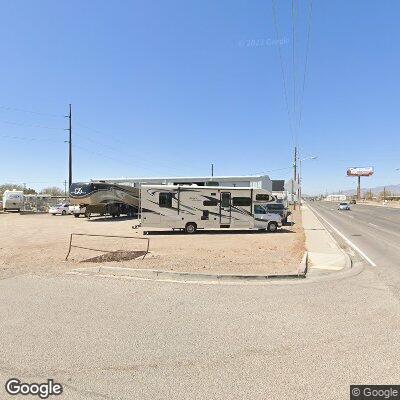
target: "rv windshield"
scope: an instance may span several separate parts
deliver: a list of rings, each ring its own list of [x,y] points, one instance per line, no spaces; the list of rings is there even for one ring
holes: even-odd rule
[[[92,190],[93,185],[90,183],[72,183],[70,187],[70,195],[71,197],[75,197],[84,196],[91,192]]]

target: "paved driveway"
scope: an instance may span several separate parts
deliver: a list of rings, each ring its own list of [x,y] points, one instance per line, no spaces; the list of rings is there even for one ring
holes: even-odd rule
[[[397,361],[400,347],[400,308],[398,300],[371,268],[367,267],[361,274],[347,279],[309,284],[250,286],[227,286],[169,283],[67,275],[50,277],[21,276],[0,281],[0,379],[3,383],[12,376],[27,382],[39,382],[52,378],[64,385],[63,399],[272,399],[348,399],[350,383],[398,383],[400,367]],[[2,385],[0,398],[7,398]]]

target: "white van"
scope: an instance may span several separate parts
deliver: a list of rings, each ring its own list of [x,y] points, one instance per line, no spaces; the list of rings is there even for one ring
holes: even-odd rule
[[[14,210],[19,212],[23,207],[24,200],[23,191],[11,190],[6,190],[3,194],[3,210],[6,211]]]
[[[186,233],[193,233],[198,229],[234,228],[268,230],[274,233],[282,224],[280,214],[270,213],[267,208],[267,204],[276,202],[276,197],[264,189],[211,186],[141,185],[141,226],[145,228],[149,227],[177,229],[185,230]]]

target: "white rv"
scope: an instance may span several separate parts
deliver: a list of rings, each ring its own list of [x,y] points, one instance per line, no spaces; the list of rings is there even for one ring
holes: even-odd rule
[[[272,193],[263,189],[211,186],[205,187],[195,186],[141,185],[141,226],[145,228],[149,227],[179,229],[184,230],[188,233],[193,233],[198,229],[233,228],[268,230],[274,232],[282,225],[281,218],[278,214],[269,213],[265,204],[277,201]]]
[[[14,210],[19,212],[23,207],[24,200],[23,191],[11,190],[6,190],[3,194],[3,210],[6,211],[10,210]]]

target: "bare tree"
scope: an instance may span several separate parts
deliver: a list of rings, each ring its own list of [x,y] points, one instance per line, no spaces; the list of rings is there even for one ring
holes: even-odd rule
[[[6,183],[0,185],[0,194],[4,193],[4,191],[8,190],[12,190],[23,191],[25,195],[26,194],[36,194],[36,192],[35,190],[31,188],[27,188],[20,184],[14,184]]]
[[[41,190],[41,194],[49,194],[53,196],[64,196],[64,190],[60,189],[62,188],[57,187],[53,186],[55,187],[50,187],[44,188]]]

